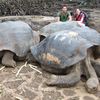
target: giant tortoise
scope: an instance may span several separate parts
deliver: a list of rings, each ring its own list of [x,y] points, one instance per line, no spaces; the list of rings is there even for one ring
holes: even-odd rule
[[[97,61],[92,57],[90,59],[91,53],[91,48],[95,46],[100,46],[100,34],[96,31],[87,27],[83,27],[83,29],[79,27],[74,28],[74,25],[71,31],[70,29],[68,30],[58,31],[54,33],[49,34],[44,40],[37,45],[33,47],[31,47],[31,51],[34,58],[35,59],[40,63],[43,69],[51,73],[55,74],[56,75],[52,75],[51,80],[46,84],[53,86],[57,85],[58,86],[72,86],[79,82],[80,78],[80,77],[83,73],[84,72],[88,79],[86,83],[86,85],[88,92],[94,92],[97,90],[99,83],[99,79],[98,81],[97,75],[92,65],[91,64],[91,60],[95,66],[95,61],[97,65],[96,67],[99,69],[100,69]],[[81,64],[85,66],[80,66]],[[57,28],[53,29],[56,30],[56,29]]]
[[[8,21],[0,23],[0,55],[2,58],[2,64],[6,66],[10,66],[15,67],[16,65],[16,63],[13,58],[14,56],[15,54],[16,56],[21,58],[26,56],[26,55],[29,51],[30,50],[30,46],[37,44],[39,41],[39,34],[32,30],[30,26],[24,22],[20,21]]]
[[[81,33],[80,32],[82,33],[81,36],[86,39],[92,42],[93,43],[99,42],[98,43],[99,45],[100,42],[99,33],[95,30],[83,25],[83,26],[80,27],[80,26],[77,21],[68,21],[66,22],[59,22],[51,23],[47,25],[39,30],[42,38],[44,39],[46,37],[51,34],[55,32],[58,32],[64,30],[69,30],[77,32]],[[96,66],[100,66],[100,58],[99,60],[100,56],[100,46],[96,46],[92,48],[94,57],[97,59],[95,60],[93,60],[92,63],[95,67],[97,69],[95,69],[98,75],[100,76],[100,68]]]

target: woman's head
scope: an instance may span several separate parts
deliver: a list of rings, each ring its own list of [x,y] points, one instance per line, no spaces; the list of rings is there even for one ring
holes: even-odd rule
[[[81,11],[78,7],[75,11],[75,13],[79,15]]]

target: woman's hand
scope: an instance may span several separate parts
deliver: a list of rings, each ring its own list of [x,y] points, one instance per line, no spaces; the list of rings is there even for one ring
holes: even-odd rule
[[[85,26],[85,24],[81,23],[83,22],[77,21],[78,26],[83,27],[81,26]]]

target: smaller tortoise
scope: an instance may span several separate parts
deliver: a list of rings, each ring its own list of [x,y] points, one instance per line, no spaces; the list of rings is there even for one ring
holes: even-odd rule
[[[83,37],[84,32],[78,31],[78,32],[67,30],[63,30],[65,31],[61,31],[54,33],[53,33],[50,35],[37,45],[33,47],[31,47],[31,51],[34,59],[36,59],[41,65],[43,69],[51,73],[55,74],[56,75],[52,75],[51,80],[46,84],[53,86],[57,85],[58,86],[72,86],[79,82],[80,78],[83,73],[83,70],[80,70],[85,68],[86,73],[88,73],[89,77],[87,78],[89,78],[86,83],[86,85],[89,93],[90,92],[94,92],[97,90],[99,83],[96,73],[94,69],[91,64],[90,55],[89,51],[92,49],[89,49],[95,45],[100,45],[100,35],[97,33],[94,34],[95,30],[94,32],[92,29],[90,33],[86,32],[86,37]],[[81,67],[80,65],[81,61],[85,62],[85,66]],[[95,35],[96,39],[95,41],[92,41],[93,36],[91,35]],[[88,49],[88,54],[87,52]],[[90,39],[91,37],[91,41]]]
[[[15,67],[16,65],[16,63],[14,59],[13,60],[14,55],[15,55],[20,58],[25,57],[29,51],[31,46],[36,44],[39,43],[39,34],[32,30],[30,26],[24,22],[20,21],[8,21],[0,23],[0,55],[2,58],[2,64],[6,66],[8,66]]]

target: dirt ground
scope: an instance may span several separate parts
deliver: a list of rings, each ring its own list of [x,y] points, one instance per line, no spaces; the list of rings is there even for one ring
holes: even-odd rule
[[[87,93],[87,92],[84,86],[85,83],[80,81],[76,86],[69,88],[65,88],[49,87],[45,85],[46,78],[49,78],[49,74],[43,71],[39,68],[34,68],[40,70],[38,71],[31,68],[27,65],[25,68],[24,66],[18,74],[18,72],[22,65],[26,63],[24,62],[19,62],[18,61],[17,66],[14,70],[14,68],[4,68],[1,64],[0,76],[0,100],[100,100],[100,88],[99,91],[95,94],[91,94]],[[37,67],[35,66],[34,66],[32,67]]]

